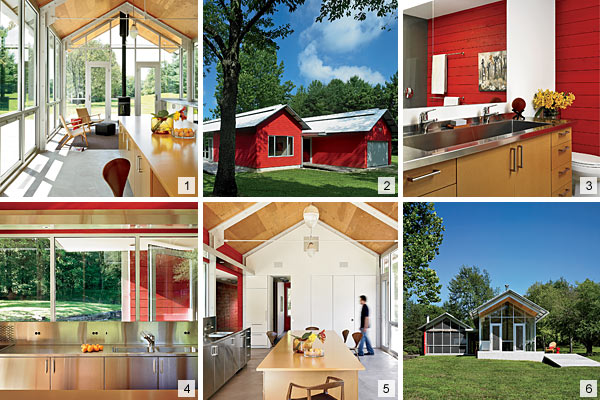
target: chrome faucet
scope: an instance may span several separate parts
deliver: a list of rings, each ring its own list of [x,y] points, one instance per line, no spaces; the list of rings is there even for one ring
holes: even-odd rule
[[[432,109],[420,113],[419,118],[419,125],[421,133],[422,133],[426,134],[428,129],[429,125],[435,122],[437,122],[437,118],[435,118],[431,120],[428,119],[428,113],[436,110],[437,109]]]
[[[148,352],[154,352],[155,348],[155,337],[153,334],[142,331],[141,334],[141,339],[146,340],[148,343]]]
[[[489,123],[490,117],[492,116],[499,115],[499,112],[491,113],[490,112],[490,108],[496,106],[496,104],[488,106],[484,106],[483,110],[482,123],[485,124]]]

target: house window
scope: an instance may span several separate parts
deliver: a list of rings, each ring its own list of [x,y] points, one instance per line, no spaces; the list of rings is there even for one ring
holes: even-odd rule
[[[269,136],[269,157],[293,156],[293,136]]]

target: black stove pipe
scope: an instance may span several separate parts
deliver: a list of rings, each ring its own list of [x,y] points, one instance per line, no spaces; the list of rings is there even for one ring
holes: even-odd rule
[[[120,14],[120,35],[122,39],[122,96],[118,100],[118,116],[130,116],[130,99],[127,95],[127,86],[126,63],[126,40],[129,33],[129,16],[121,11]]]

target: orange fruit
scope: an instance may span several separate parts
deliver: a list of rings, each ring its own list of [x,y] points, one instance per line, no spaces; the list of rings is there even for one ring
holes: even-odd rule
[[[99,345],[97,344],[95,345],[93,345],[93,350],[97,352],[98,350],[99,352]]]
[[[103,345],[100,345],[98,346],[100,351],[103,351]]]
[[[93,351],[93,347],[92,345],[88,345],[86,349],[88,352],[92,352]]]
[[[81,351],[83,352],[81,353],[86,353],[87,349],[87,348],[82,347]]]

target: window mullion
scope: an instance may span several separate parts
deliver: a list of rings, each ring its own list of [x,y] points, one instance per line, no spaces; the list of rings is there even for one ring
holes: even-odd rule
[[[56,321],[56,283],[55,276],[56,278],[55,269],[55,237],[51,235],[50,240],[50,299],[51,317],[51,321],[54,322]]]

